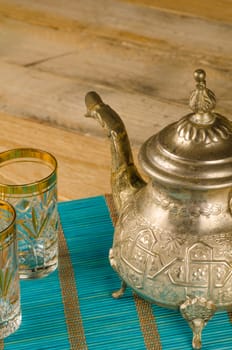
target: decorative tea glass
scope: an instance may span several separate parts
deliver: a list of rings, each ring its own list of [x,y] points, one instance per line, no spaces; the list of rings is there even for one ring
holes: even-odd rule
[[[20,325],[21,321],[20,294],[17,252],[17,242],[15,220],[16,222],[16,214],[14,208],[8,203],[0,200],[0,338],[5,338],[17,330]]]
[[[17,226],[19,269],[19,274],[20,278],[24,279],[44,277],[56,269],[58,262],[58,222],[57,199],[57,162],[54,156],[47,152],[41,150],[30,148],[11,149],[0,154],[0,195],[2,199],[10,202],[14,207],[17,214],[17,218],[16,222]]]

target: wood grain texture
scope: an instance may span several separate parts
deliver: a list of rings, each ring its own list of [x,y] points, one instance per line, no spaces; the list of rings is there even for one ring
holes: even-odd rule
[[[126,0],[124,1],[129,2],[151,7],[159,8],[163,10],[170,11],[174,11],[180,13],[184,13],[191,16],[197,16],[212,20],[214,20],[231,23],[232,17],[232,5],[231,0],[216,0],[208,1],[196,0],[192,1],[178,0],[175,1],[171,0]]]
[[[184,46],[177,47],[171,42],[167,42],[157,39],[150,42],[121,38],[104,37],[91,31],[70,33],[61,30],[57,31],[47,27],[43,27],[4,19],[1,25],[0,47],[1,53],[0,70],[1,76],[0,99],[0,110],[15,115],[42,120],[87,134],[102,136],[102,131],[93,121],[82,118],[85,112],[84,99],[85,93],[89,90],[97,90],[107,103],[111,104],[123,117],[133,144],[138,146],[148,137],[167,124],[178,119],[183,115],[189,112],[188,103],[188,96],[194,85],[192,74],[193,70],[200,66],[206,69],[208,74],[208,84],[216,93],[219,100],[218,111],[226,115],[230,113],[232,103],[230,97],[232,64],[229,55],[219,50],[216,56],[206,51],[199,51],[189,50]],[[231,45],[227,45],[228,52]]]
[[[198,67],[207,70],[207,84],[216,94],[218,100],[217,111],[230,117],[232,109],[231,91],[232,87],[232,31],[231,0],[191,0],[187,2],[180,0],[174,2],[170,0],[77,0],[0,0],[0,104],[2,139],[2,147],[22,145],[36,145],[58,154],[62,165],[61,174],[61,198],[72,198],[98,194],[110,191],[109,183],[104,178],[109,178],[110,160],[109,148],[105,135],[95,121],[83,117],[85,113],[84,97],[87,91],[96,90],[123,118],[135,151],[145,139],[189,112],[188,101],[189,94],[194,87],[193,72]],[[71,193],[64,185],[70,182]],[[69,154],[71,158],[66,159],[64,154]],[[9,117],[14,121],[12,126]]]
[[[52,153],[57,158],[58,164],[58,194],[59,200],[67,200],[97,195],[110,191],[110,155],[107,151],[108,147],[107,141],[70,132],[44,124],[29,120],[25,120],[22,118],[13,117],[2,113],[0,115],[1,132],[0,145],[0,151],[21,147],[33,147],[45,150]],[[20,173],[14,173],[12,177],[20,182]]]

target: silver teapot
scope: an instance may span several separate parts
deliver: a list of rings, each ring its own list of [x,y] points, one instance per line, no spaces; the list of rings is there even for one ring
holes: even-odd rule
[[[120,298],[128,285],[140,296],[151,302],[167,308],[178,309],[189,324],[193,332],[192,345],[194,349],[201,349],[201,334],[204,327],[217,310],[232,310],[232,125],[230,121],[214,111],[216,101],[214,93],[206,87],[205,72],[199,69],[194,72],[196,87],[190,97],[190,106],[193,112],[185,116],[178,121],[169,125],[146,141],[142,146],[139,155],[140,164],[150,179],[147,184],[139,174],[134,164],[128,136],[121,118],[111,107],[105,104],[96,92],[89,92],[86,96],[87,116],[94,118],[106,129],[111,142],[112,158],[112,171],[111,178],[113,199],[118,213],[118,218],[115,230],[113,246],[109,254],[110,263],[122,279],[121,288],[112,295]]]

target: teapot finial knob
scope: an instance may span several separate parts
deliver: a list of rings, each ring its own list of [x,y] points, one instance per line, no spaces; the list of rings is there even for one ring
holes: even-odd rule
[[[196,83],[196,88],[191,94],[189,104],[194,113],[193,117],[192,117],[196,123],[204,124],[207,123],[211,123],[214,119],[214,114],[213,116],[212,111],[215,107],[216,103],[216,98],[214,94],[211,90],[206,87],[206,74],[204,70],[202,69],[197,69],[194,73],[194,77],[197,84]]]
[[[202,83],[206,85],[206,80],[205,82],[206,75],[205,71],[202,69],[198,69],[194,71],[194,77],[197,83]]]

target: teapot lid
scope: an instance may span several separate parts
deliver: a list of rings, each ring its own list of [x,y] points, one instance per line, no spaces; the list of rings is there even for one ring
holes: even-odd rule
[[[220,188],[232,185],[232,124],[228,119],[213,111],[216,104],[216,99],[214,93],[206,87],[206,74],[204,70],[199,69],[194,72],[194,77],[196,81],[196,89],[191,93],[189,105],[193,112],[185,116],[178,121],[169,125],[163,129],[157,134],[149,138],[142,146],[139,154],[140,162],[145,172],[149,175],[164,183],[190,188],[201,189]]]

